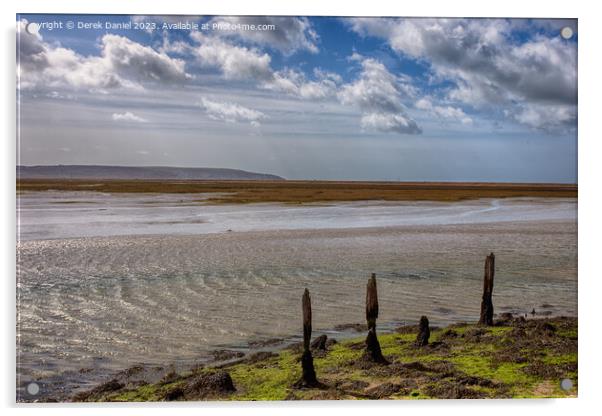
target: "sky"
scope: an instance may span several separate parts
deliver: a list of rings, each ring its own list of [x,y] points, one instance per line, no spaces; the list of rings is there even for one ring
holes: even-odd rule
[[[18,164],[28,165],[87,164],[232,168],[279,175],[288,179],[419,181],[577,182],[577,20],[562,19],[482,19],[189,16],[17,15]]]

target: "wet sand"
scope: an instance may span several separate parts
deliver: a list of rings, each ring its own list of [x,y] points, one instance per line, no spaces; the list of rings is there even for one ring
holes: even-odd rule
[[[74,388],[136,364],[189,366],[212,357],[212,350],[226,348],[252,349],[271,339],[295,340],[299,329],[299,299],[304,287],[311,289],[315,330],[329,332],[338,325],[364,321],[365,280],[373,272],[378,275],[382,327],[413,322],[426,313],[434,325],[475,320],[478,316],[484,257],[493,250],[497,267],[494,303],[498,312],[528,313],[534,308],[544,315],[577,315],[577,264],[576,203],[567,200],[504,202],[502,207],[491,210],[490,202],[471,204],[389,206],[377,203],[323,211],[318,221],[338,228],[318,228],[306,217],[319,211],[296,211],[289,208],[255,207],[261,214],[249,211],[207,214],[211,221],[189,227],[226,226],[215,219],[236,217],[239,224],[248,223],[249,215],[265,225],[287,213],[299,228],[200,233],[193,235],[167,233],[174,225],[162,225],[163,234],[43,238],[31,235],[18,243],[19,303],[18,373],[20,381],[39,380]],[[161,223],[172,202],[162,208],[145,203],[145,214],[139,217],[128,210],[120,211],[112,201],[105,219],[85,229],[117,229],[123,218],[148,218],[148,209],[159,216],[151,217]],[[44,212],[49,231],[65,234],[74,227],[53,215],[56,205],[36,212],[36,219]],[[381,218],[396,218],[400,225],[347,228],[343,219],[355,211],[364,224],[380,224]],[[90,215],[85,204],[69,216],[75,222]],[[417,217],[431,223],[435,225],[414,222]]]

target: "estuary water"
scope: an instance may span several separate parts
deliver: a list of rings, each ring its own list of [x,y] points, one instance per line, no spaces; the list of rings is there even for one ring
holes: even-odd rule
[[[311,291],[315,331],[334,333],[336,325],[363,322],[366,281],[372,272],[377,274],[380,306],[379,326],[416,322],[421,315],[427,315],[434,325],[478,319],[485,256],[493,251],[496,256],[494,303],[497,312],[529,313],[534,307],[539,314],[577,315],[577,203],[575,199],[487,199],[457,202],[364,202],[300,205],[266,204],[238,205],[204,205],[205,195],[139,194],[111,194],[49,191],[25,193],[18,196],[17,277],[17,386],[33,381],[69,392],[118,370],[140,363],[151,365],[191,365],[209,357],[214,348],[247,348],[250,344],[275,338],[293,339],[301,331],[300,300],[304,287]]]

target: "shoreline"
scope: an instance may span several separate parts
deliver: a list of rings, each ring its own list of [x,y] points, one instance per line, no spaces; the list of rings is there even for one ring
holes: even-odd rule
[[[237,354],[228,356],[229,350],[224,350],[212,360],[186,370],[177,370],[167,364],[160,375],[139,364],[123,369],[92,388],[66,397],[46,397],[44,402],[64,401],[69,402],[112,401],[240,400],[375,399],[558,397],[575,397],[577,393],[577,317],[514,317],[503,313],[490,328],[473,323],[456,323],[441,327],[431,327],[431,343],[422,349],[413,345],[419,325],[403,325],[378,334],[385,355],[391,362],[385,366],[363,362],[361,358],[366,331],[357,332],[355,337],[334,339],[327,337],[320,347],[316,341],[321,337],[316,335],[312,349],[321,386],[314,388],[300,387],[294,384],[300,373],[300,342],[292,342],[272,350],[255,349],[242,356]],[[234,390],[207,385],[192,392],[190,386],[200,379],[226,374],[233,380]],[[569,377],[575,386],[567,391],[559,388],[559,377]],[[532,349],[538,353],[526,359],[524,349]]]
[[[201,366],[219,368],[243,362],[249,358],[258,354],[269,353],[278,353],[289,348],[300,345],[302,338],[298,333],[280,336],[268,337],[253,337],[235,342],[210,346],[204,354],[194,358],[188,358],[179,362],[175,360],[168,364],[140,361],[130,366],[111,370],[102,368],[94,369],[86,367],[80,368],[78,372],[82,375],[89,374],[95,376],[90,379],[81,378],[81,382],[88,385],[101,385],[106,383],[103,379],[109,381],[124,375],[138,377],[146,381],[153,380],[157,381],[168,372],[176,368],[182,371],[189,371]],[[355,323],[342,323],[329,328],[315,330],[316,337],[323,335],[341,340],[349,340],[364,332],[367,328],[365,324]],[[88,390],[79,388],[72,388],[70,394],[65,394],[65,390],[59,394],[58,390],[62,388],[61,383],[55,381],[51,384],[57,386],[39,397],[41,402],[59,402],[68,400],[72,397]],[[383,334],[390,333],[400,326],[404,326],[405,321],[382,322],[380,326]],[[29,400],[21,401],[28,403],[38,400],[34,397]],[[44,385],[50,385],[46,380],[40,382]]]
[[[77,389],[61,394],[50,392],[38,398],[28,397],[26,393],[17,393],[17,403],[27,403],[109,401],[162,401],[181,400],[185,397],[171,397],[167,391],[175,386],[200,375],[222,371],[238,373],[243,367],[247,372],[251,368],[265,369],[274,368],[274,362],[285,358],[295,379],[301,371],[295,371],[302,344],[300,335],[289,336],[258,341],[249,340],[242,344],[223,345],[208,352],[211,356],[177,368],[173,363],[160,365],[140,363],[98,376],[98,381],[90,383],[88,388]],[[534,331],[526,342],[536,341],[536,337],[547,337],[555,340],[546,342],[551,345],[556,342],[561,344],[562,354],[540,362],[536,360],[536,366],[551,364],[544,369],[533,369],[537,377],[530,379],[530,383],[546,384],[548,390],[524,397],[576,397],[576,389],[567,392],[557,389],[550,389],[549,375],[564,373],[577,385],[577,317],[567,316],[547,316],[544,312],[526,317],[503,313],[497,316],[493,327],[485,327],[473,322],[457,322],[442,326],[430,326],[434,340],[426,352],[412,347],[412,342],[418,331],[418,324],[402,324],[398,322],[386,322],[379,325],[379,336],[386,357],[401,353],[401,360],[391,361],[397,370],[404,372],[406,366],[423,368],[424,372],[432,372],[428,366],[439,361],[449,367],[449,359],[436,360],[430,356],[407,362],[411,358],[421,358],[413,355],[446,353],[449,348],[445,343],[446,338],[457,339],[459,331],[463,339],[468,332],[471,336],[462,342],[479,344],[489,353],[491,348],[482,342],[482,338],[513,333],[522,334],[528,327]],[[375,394],[343,390],[335,385],[326,385],[316,389],[298,388],[287,382],[279,386],[279,391],[286,390],[287,396],[266,398],[241,395],[241,388],[227,394],[211,391],[203,393],[192,400],[268,400],[313,399],[450,398],[508,398],[507,392],[500,396],[493,392],[488,396],[478,389],[470,390],[473,375],[463,372],[460,382],[467,381],[467,385],[460,388],[447,386],[439,395],[421,395],[412,389],[408,397],[393,397],[399,392],[389,385],[389,381],[379,380],[387,385],[384,396],[377,390]],[[342,324],[329,329],[317,331],[312,341],[315,345],[323,337],[323,346],[311,348],[317,360],[328,361],[338,355],[349,355],[350,351],[361,352],[367,328],[365,324]],[[370,379],[373,371],[382,372],[384,368],[355,361],[348,357],[351,361],[339,363],[338,374],[352,369],[355,386],[365,386],[357,376],[357,370],[364,370]],[[534,364],[530,361],[510,356],[510,364],[518,365],[514,374],[505,374],[505,377],[522,377],[520,369]],[[470,350],[471,355],[455,356],[455,360],[469,363],[483,353]],[[481,379],[478,383],[502,388],[494,376],[492,380]],[[439,381],[445,381],[451,369],[447,368]],[[509,346],[507,336],[500,340],[500,345]],[[165,396],[148,396],[150,389]],[[234,386],[243,382],[233,375]],[[398,346],[407,348],[406,357]],[[318,363],[318,368],[323,367],[324,363]],[[292,397],[298,393],[304,397]],[[549,354],[542,350],[539,355]],[[516,350],[511,344],[509,350]],[[571,344],[568,348],[565,341]],[[245,394],[249,393],[245,386]]]

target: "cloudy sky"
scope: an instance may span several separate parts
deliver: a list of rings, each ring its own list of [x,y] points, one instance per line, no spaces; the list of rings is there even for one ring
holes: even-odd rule
[[[577,24],[575,20],[270,17],[84,16],[19,15],[18,23],[19,164],[88,164],[226,167],[276,174],[291,179],[577,182]],[[107,28],[107,23],[131,23],[143,28]],[[81,22],[100,23],[102,28],[76,29]],[[562,28],[570,27],[574,35],[567,40],[559,34]],[[25,30],[30,22],[41,23],[39,32]],[[198,30],[177,25],[185,22],[199,24]],[[48,23],[62,23],[62,28],[49,28]],[[77,26],[68,30],[69,20]]]

